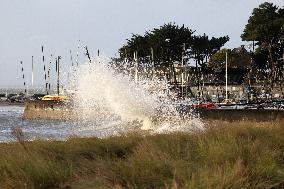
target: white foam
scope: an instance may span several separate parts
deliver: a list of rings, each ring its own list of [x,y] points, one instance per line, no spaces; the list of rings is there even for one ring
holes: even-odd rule
[[[135,122],[140,124],[140,129],[145,130],[149,130],[155,133],[160,133],[180,131],[190,131],[203,128],[202,122],[196,118],[192,118],[191,114],[189,113],[182,115],[177,111],[176,104],[175,94],[170,91],[166,80],[164,79],[142,77],[132,76],[133,70],[132,64],[125,65],[126,70],[122,71],[117,71],[117,69],[109,65],[109,60],[105,58],[92,59],[92,63],[87,63],[80,66],[75,73],[74,81],[70,82],[76,89],[74,105],[82,120],[100,120],[106,122],[106,120],[111,120],[116,123],[120,120],[119,124],[116,126],[122,130],[131,129],[131,123]],[[114,128],[113,124],[109,124]]]

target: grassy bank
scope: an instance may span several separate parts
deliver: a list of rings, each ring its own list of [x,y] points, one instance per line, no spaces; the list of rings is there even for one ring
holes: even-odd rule
[[[65,142],[48,141],[20,142],[9,144],[0,144],[0,188],[118,188],[166,188],[170,189],[181,188],[270,188],[284,181],[284,125],[274,124],[226,123],[228,124],[211,123],[207,131],[189,134],[181,133],[147,136],[143,136],[134,133],[124,136],[104,139],[92,138],[72,138]]]

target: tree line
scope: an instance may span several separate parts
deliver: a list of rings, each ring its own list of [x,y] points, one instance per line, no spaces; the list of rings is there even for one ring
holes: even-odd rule
[[[120,57],[125,58],[134,59],[134,53],[137,53],[138,57],[142,60],[147,60],[151,59],[158,65],[169,66],[170,63],[177,61],[182,61],[182,57],[193,58],[197,61],[200,66],[203,66],[205,62],[209,60],[210,56],[219,51],[222,46],[229,40],[229,37],[227,36],[216,38],[214,37],[210,39],[206,34],[202,35],[194,35],[195,31],[192,30],[187,27],[183,26],[179,26],[174,23],[165,24],[159,28],[155,28],[151,31],[147,31],[144,35],[132,34],[131,38],[127,40],[127,44],[119,49]]]
[[[210,38],[205,34],[197,36],[193,30],[183,25],[179,26],[174,23],[168,23],[158,28],[148,31],[144,35],[132,34],[131,38],[119,49],[120,57],[124,59],[134,60],[136,54],[140,61],[151,61],[155,63],[155,66],[170,66],[176,61],[180,62],[192,59],[196,62],[196,67],[201,67],[200,72],[205,68],[209,68],[224,67],[225,57],[225,52],[229,53],[228,54],[229,67],[231,67],[251,70],[262,79],[267,81],[271,84],[278,81],[283,80],[284,26],[284,7],[279,7],[271,3],[265,2],[253,10],[252,14],[249,18],[247,23],[241,36],[242,40],[251,43],[250,51],[243,47],[234,49],[221,49],[229,40],[229,36],[214,37]]]
[[[241,36],[242,40],[252,42],[254,47],[255,45],[257,49],[253,48],[253,52],[251,56],[253,60],[251,66],[261,71],[264,79],[269,80],[269,83],[272,84],[280,80],[283,80],[283,73],[284,33],[284,7],[280,8],[272,3],[265,2],[258,7],[254,9],[252,14],[249,19]]]

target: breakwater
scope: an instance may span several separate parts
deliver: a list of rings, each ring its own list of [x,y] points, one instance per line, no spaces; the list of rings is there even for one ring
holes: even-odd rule
[[[201,119],[205,120],[232,121],[243,121],[264,122],[284,122],[284,110],[269,110],[247,109],[196,109],[193,114],[199,115]],[[29,101],[25,102],[25,109],[23,115],[23,119],[38,119],[59,120],[77,120],[81,117],[71,107],[70,109],[70,104],[62,102],[54,101],[42,101]]]
[[[73,111],[69,108],[69,104],[63,103],[65,102],[55,101],[46,101],[37,100],[33,101],[26,101],[25,103],[25,107],[24,112],[22,118],[25,119],[38,119],[57,120],[73,120],[77,118]]]
[[[207,120],[230,121],[228,122],[237,121],[243,121],[262,122],[279,122],[284,123],[284,111],[282,110],[277,110],[257,109],[200,109],[195,111],[202,119]]]

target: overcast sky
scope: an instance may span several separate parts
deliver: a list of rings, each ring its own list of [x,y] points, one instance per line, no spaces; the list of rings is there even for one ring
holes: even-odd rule
[[[30,80],[31,60],[32,54],[35,58],[35,67],[37,74],[35,77],[37,86],[42,83],[42,75],[41,49],[41,45],[44,45],[46,56],[51,54],[56,55],[62,55],[64,63],[69,64],[69,49],[75,53],[79,39],[82,45],[88,45],[91,54],[95,54],[98,48],[107,56],[114,56],[118,49],[132,33],[142,34],[146,31],[169,22],[174,22],[180,25],[184,24],[195,31],[199,34],[207,33],[211,38],[213,36],[217,37],[229,34],[230,40],[225,46],[231,48],[240,46],[243,42],[241,41],[240,36],[248,19],[252,12],[253,8],[264,2],[263,0],[0,0],[0,87],[13,87],[22,85],[20,66],[20,59],[24,62],[27,79]],[[284,6],[284,0],[269,0],[279,6]]]

